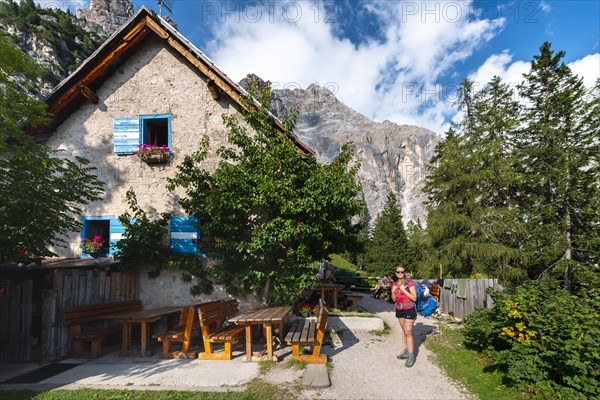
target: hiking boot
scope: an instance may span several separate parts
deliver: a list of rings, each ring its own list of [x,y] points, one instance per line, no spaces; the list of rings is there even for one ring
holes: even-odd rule
[[[405,366],[410,368],[411,367],[413,366],[416,360],[415,355],[412,353],[408,353],[408,356],[406,361]]]
[[[399,355],[397,355],[397,358],[400,359],[407,359],[409,357],[409,353],[407,349],[403,349],[405,350]]]

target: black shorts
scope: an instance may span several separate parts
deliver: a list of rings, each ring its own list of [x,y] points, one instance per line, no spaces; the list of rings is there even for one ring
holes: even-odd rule
[[[412,306],[412,308],[404,310],[397,310],[396,308],[396,316],[397,318],[401,318],[413,320],[416,320],[417,316],[416,308]]]

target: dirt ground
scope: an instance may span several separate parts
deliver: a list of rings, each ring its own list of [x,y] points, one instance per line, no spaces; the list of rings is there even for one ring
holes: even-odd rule
[[[329,355],[333,367],[330,372],[331,387],[324,389],[309,389],[302,392],[301,397],[307,399],[464,399],[469,396],[463,392],[444,375],[430,360],[430,353],[422,343],[429,337],[436,334],[435,320],[419,316],[414,327],[417,361],[411,369],[404,366],[405,361],[395,357],[404,349],[402,332],[393,310],[393,304],[365,295],[359,305],[383,320],[391,328],[388,335],[378,336],[366,331],[351,332],[346,329],[334,335],[334,348],[325,346],[323,352]],[[267,380],[280,381],[281,377],[277,378],[278,374],[285,374],[279,365],[267,374]]]

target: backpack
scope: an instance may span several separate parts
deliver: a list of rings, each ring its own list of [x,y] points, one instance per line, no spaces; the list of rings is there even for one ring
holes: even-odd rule
[[[427,317],[431,316],[437,307],[437,303],[435,299],[433,297],[429,297],[424,303],[422,307],[417,309],[420,315]]]
[[[417,309],[421,308],[423,305],[425,301],[425,296],[424,289],[425,285],[423,284],[417,283],[413,281],[414,287],[415,285],[416,293],[417,297],[415,302],[414,302]],[[408,286],[408,282],[406,285]]]

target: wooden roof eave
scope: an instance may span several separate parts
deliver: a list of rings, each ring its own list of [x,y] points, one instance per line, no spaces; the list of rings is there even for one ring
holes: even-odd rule
[[[82,91],[81,87],[93,88],[95,83],[101,79],[103,73],[115,62],[137,44],[152,31],[160,38],[167,41],[170,46],[192,64],[221,90],[239,105],[244,106],[242,96],[249,94],[242,88],[233,82],[221,71],[206,56],[162,18],[143,6],[132,19],[127,26],[116,32],[70,77],[61,82],[47,100],[48,104],[48,111],[59,121],[62,117],[62,113],[66,113],[76,101],[82,101],[87,98]],[[286,134],[295,144],[300,155],[304,158],[308,158],[316,153],[302,142],[292,132],[286,132],[281,121],[272,115],[272,121],[274,125],[282,134]],[[79,73],[84,73],[81,77],[72,83],[68,81]],[[254,98],[254,102],[257,107],[261,104]],[[94,64],[95,57],[100,57],[99,61]],[[108,51],[105,56],[100,55],[104,51]],[[109,47],[114,43],[114,49]]]
[[[149,30],[146,25],[145,21],[140,21],[129,34],[124,37],[122,42],[97,64],[76,83],[67,90],[56,100],[51,103],[48,108],[48,112],[56,116],[60,114],[80,93],[79,89],[82,85],[87,87],[91,86],[112,63],[141,40],[148,34]]]

